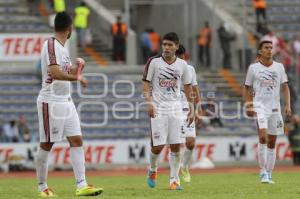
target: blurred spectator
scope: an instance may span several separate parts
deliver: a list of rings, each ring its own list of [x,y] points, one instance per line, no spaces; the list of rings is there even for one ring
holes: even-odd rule
[[[258,25],[263,22],[266,22],[267,18],[266,13],[267,4],[266,0],[252,0],[253,8],[255,9],[256,17],[256,26],[258,30]],[[260,17],[261,15],[263,19],[261,22]]]
[[[80,47],[85,48],[86,44],[86,33],[89,23],[89,19],[90,11],[88,7],[86,6],[85,2],[81,2],[79,6],[75,8],[75,16],[74,25],[76,29],[78,45]]]
[[[8,123],[4,124],[3,128],[4,140],[6,142],[19,142],[19,136],[17,124],[15,120],[12,120]]]
[[[219,113],[216,107],[216,103],[214,102],[213,98],[208,98],[206,103],[203,104],[202,108],[203,114],[205,118],[209,119],[209,124],[215,127],[223,127],[223,124],[219,116]]]
[[[293,155],[293,163],[296,165],[300,165],[300,120],[299,116],[293,115],[295,116],[292,116],[291,122],[287,124],[288,132],[288,137],[291,148]]]
[[[269,32],[268,23],[267,22],[258,22],[257,27],[256,26],[257,29],[255,30],[263,36],[265,35]]]
[[[147,61],[151,56],[151,44],[149,36],[150,29],[146,29],[141,33],[140,37],[140,41],[142,50],[143,58],[143,63],[146,63]]]
[[[64,12],[66,10],[65,7],[65,0],[53,0],[53,4],[55,13]]]
[[[18,131],[19,135],[21,138],[23,142],[30,142],[31,140],[31,135],[29,129],[27,125],[27,123],[26,119],[24,115],[21,115],[19,118],[18,127]]]
[[[288,85],[290,92],[291,108],[292,114],[296,114],[297,112],[297,97],[298,99],[297,93],[296,93],[294,88],[292,84],[289,83]]]
[[[117,16],[117,22],[112,25],[112,29],[111,30],[113,38],[113,60],[116,61],[125,61],[126,51],[126,44],[127,30],[127,26],[126,24],[122,22],[122,18],[121,16]]]
[[[150,30],[149,28],[149,36],[151,48],[151,55],[150,55],[151,57],[157,55],[159,53],[161,40],[160,37],[160,35],[151,28]]]
[[[222,61],[223,67],[228,69],[231,68],[231,47],[230,43],[236,39],[236,35],[228,31],[225,27],[225,23],[222,23],[220,27],[218,29],[218,34],[222,51],[223,51],[223,63]]]
[[[208,23],[206,20],[205,25],[201,30],[200,28],[200,34],[198,40],[198,58],[200,62],[201,65],[210,66],[210,52],[212,35],[210,26],[209,25],[209,21]],[[205,60],[204,58],[205,56]]]
[[[292,51],[294,55],[296,62],[296,71],[295,71],[298,76],[300,76],[300,35],[298,35],[294,41],[292,43]]]

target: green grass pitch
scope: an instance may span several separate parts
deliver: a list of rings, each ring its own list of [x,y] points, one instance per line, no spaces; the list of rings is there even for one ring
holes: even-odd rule
[[[172,191],[168,190],[168,177],[165,173],[158,176],[158,184],[156,188],[152,189],[148,188],[146,184],[145,176],[140,176],[100,177],[88,177],[89,183],[104,188],[103,195],[92,198],[115,199],[139,199],[143,198],[150,199],[207,199],[296,199],[300,198],[300,174],[295,172],[289,172],[287,173],[282,172],[273,174],[273,179],[277,183],[273,185],[259,184],[258,174],[249,173],[221,174],[198,174],[192,175],[192,183],[189,184],[182,182],[184,190],[180,191]],[[37,198],[36,185],[35,178],[18,178],[14,177],[9,179],[0,178],[0,199],[26,199]],[[51,172],[48,183],[58,196],[57,198],[65,199],[76,198],[74,195],[74,181],[72,177],[51,177]]]

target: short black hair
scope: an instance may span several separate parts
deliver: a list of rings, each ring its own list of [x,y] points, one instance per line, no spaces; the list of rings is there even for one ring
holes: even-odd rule
[[[260,42],[258,46],[258,50],[261,50],[264,44],[268,43],[273,44],[272,41],[268,40],[264,40]]]
[[[178,56],[186,53],[186,51],[185,47],[181,44],[180,43],[178,50],[176,50],[176,54],[175,52],[176,56]]]
[[[175,44],[179,44],[179,39],[178,35],[174,32],[170,32],[168,33],[163,36],[163,40],[168,40],[174,42]]]
[[[73,22],[72,23],[72,19],[71,17],[68,13],[64,12],[60,12],[56,14],[54,24],[54,28],[56,32],[60,32],[65,31],[71,26]]]

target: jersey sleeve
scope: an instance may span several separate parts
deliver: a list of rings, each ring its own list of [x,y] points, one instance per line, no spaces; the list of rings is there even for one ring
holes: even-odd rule
[[[191,76],[192,78],[190,71],[189,71],[187,63],[185,62],[183,65],[182,81],[183,85],[191,84]]]
[[[249,66],[246,77],[245,84],[245,85],[250,86],[254,85],[253,84],[254,79],[254,75],[253,66]]]
[[[147,62],[145,66],[142,80],[144,81],[148,81],[151,82],[153,78],[155,70],[155,65],[153,59],[154,58],[150,58]]]
[[[48,66],[55,65],[60,65],[59,56],[59,52],[57,52],[58,50],[55,46],[55,39],[53,38],[49,38],[46,47],[47,49],[45,50],[46,54],[47,64]]]
[[[286,75],[285,69],[283,65],[281,65],[281,69],[282,71],[280,75],[280,83],[282,84],[288,82],[287,73]]]

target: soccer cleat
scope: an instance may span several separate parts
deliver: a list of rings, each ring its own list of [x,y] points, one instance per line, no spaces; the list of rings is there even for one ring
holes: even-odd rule
[[[183,189],[178,182],[175,181],[171,183],[170,186],[170,190],[183,190]]]
[[[150,188],[154,188],[156,186],[157,172],[155,171],[148,170],[147,181],[147,183]]]
[[[191,177],[189,171],[189,169],[187,168],[181,168],[181,172],[183,181],[189,183],[191,182]]]
[[[100,195],[103,191],[103,189],[101,188],[97,188],[91,185],[88,185],[82,188],[78,188],[75,193],[76,196],[95,196]]]
[[[47,188],[44,190],[39,192],[39,196],[42,197],[56,197],[56,195],[54,195],[54,193],[51,189]]]
[[[263,173],[262,175],[261,173],[261,183],[266,184],[270,183],[269,182],[269,178],[267,173]]]
[[[272,175],[269,173],[267,173],[268,179],[268,183],[271,184],[275,184],[275,183],[272,179]]]

